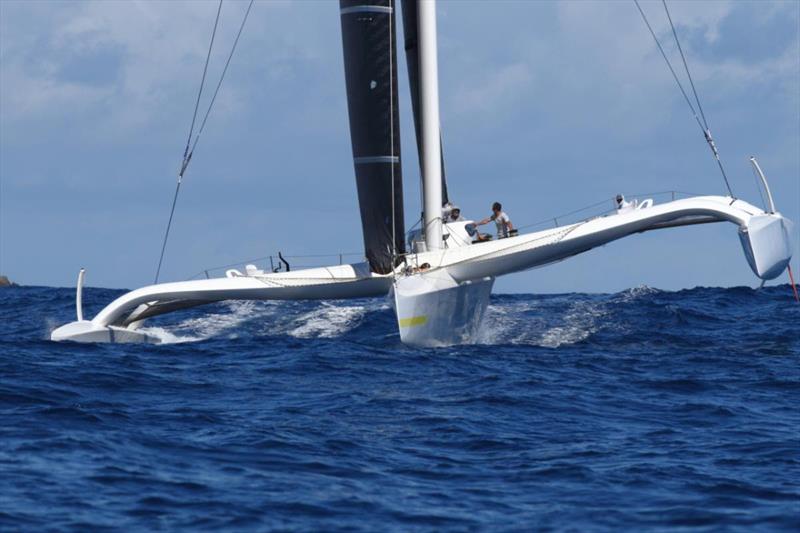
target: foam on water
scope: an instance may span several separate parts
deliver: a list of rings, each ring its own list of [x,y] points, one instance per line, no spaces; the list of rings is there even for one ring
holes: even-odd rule
[[[604,303],[588,301],[569,302],[562,299],[555,299],[497,305],[490,305],[487,311],[487,316],[481,328],[477,343],[482,344],[504,344],[537,346],[551,348],[578,343],[588,338],[602,326],[603,319],[609,314]]]
[[[139,331],[157,339],[158,339],[161,344],[177,344],[205,340],[201,337],[188,335],[178,335],[167,329],[162,327],[153,326],[151,327],[141,327],[137,330]]]
[[[618,301],[627,302],[633,301],[637,299],[661,293],[663,291],[644,285],[639,285],[639,286],[624,290],[614,295],[614,299]]]
[[[332,338],[341,336],[358,325],[367,311],[366,306],[337,305],[323,302],[319,307],[308,313],[302,315],[294,321],[295,327],[288,332],[291,336],[301,338]]]
[[[583,341],[588,338],[599,329],[601,321],[609,314],[604,304],[583,301],[571,304],[561,320],[562,324],[550,328],[543,332],[538,339],[538,345],[550,348],[556,348],[565,344],[573,344]]]
[[[169,344],[201,341],[222,336],[234,338],[238,335],[238,328],[243,324],[251,320],[268,319],[275,311],[275,302],[237,301],[219,303],[222,309],[207,311],[199,316],[186,319],[175,324],[164,326],[148,326],[140,328],[141,331],[159,338],[163,344]]]

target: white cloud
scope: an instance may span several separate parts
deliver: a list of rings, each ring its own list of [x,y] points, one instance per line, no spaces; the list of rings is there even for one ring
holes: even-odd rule
[[[93,129],[102,137],[121,135],[133,128],[152,127],[172,115],[183,124],[187,120],[200,78],[217,7],[217,2],[152,2],[136,0],[121,2],[25,3],[4,1],[1,34],[2,62],[0,76],[3,117],[6,126],[25,124],[44,118],[48,120],[92,117]],[[270,75],[270,65],[279,73],[285,73],[287,63],[303,57],[302,36],[314,28],[300,28],[289,35],[276,34],[271,28],[280,25],[288,6],[287,2],[258,2],[254,6],[224,85],[215,105],[214,116],[218,117],[242,109],[245,103],[241,97],[248,72],[257,71]],[[247,6],[247,2],[225,2],[223,7],[206,83],[206,97],[212,93]],[[117,75],[98,82],[64,75],[67,65],[91,78],[103,69],[116,69]],[[106,64],[92,64],[93,55],[106,54]],[[318,45],[312,37],[308,47]],[[176,109],[177,101],[185,105]]]

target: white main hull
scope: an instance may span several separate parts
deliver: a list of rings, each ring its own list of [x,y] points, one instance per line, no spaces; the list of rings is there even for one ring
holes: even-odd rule
[[[476,338],[483,317],[488,306],[494,279],[492,277],[458,283],[448,274],[445,268],[436,271],[398,278],[393,285],[393,299],[401,341],[406,344],[431,347],[469,343]]]
[[[773,279],[785,269],[791,257],[791,222],[777,214],[769,214],[745,202],[725,197],[709,196],[691,198],[593,219],[549,230],[493,241],[474,244],[458,239],[457,226],[451,229],[448,248],[410,255],[394,274],[381,275],[370,272],[366,264],[346,265],[277,273],[255,273],[246,276],[229,271],[229,277],[153,285],[132,291],[112,302],[90,321],[80,320],[56,329],[50,337],[54,340],[70,340],[92,342],[114,342],[122,339],[137,340],[137,335],[132,333],[145,318],[170,311],[221,300],[267,300],[340,299],[387,295],[394,283],[400,287],[401,303],[397,305],[398,317],[405,308],[413,309],[417,305],[434,310],[437,299],[449,306],[444,312],[459,312],[459,306],[473,306],[463,314],[465,324],[471,323],[469,317],[481,316],[472,312],[485,303],[481,294],[486,293],[486,302],[492,285],[487,279],[556,262],[635,233],[675,226],[727,220],[737,225],[748,262],[756,275],[763,279]],[[431,320],[429,343],[449,344],[452,337],[436,318]],[[424,297],[425,290],[417,290],[428,281],[405,281],[405,278],[431,278],[439,275],[452,281],[449,286],[429,286],[430,297]],[[423,329],[413,331],[400,325],[401,339],[414,343],[423,338]],[[415,293],[415,297],[403,299],[402,294]]]

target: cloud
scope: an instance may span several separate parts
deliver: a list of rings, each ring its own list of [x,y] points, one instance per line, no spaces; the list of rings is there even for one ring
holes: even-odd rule
[[[217,2],[137,1],[53,2],[0,0],[0,90],[4,227],[15,228],[15,240],[6,239],[3,255],[21,271],[45,281],[56,271],[69,273],[91,248],[98,266],[115,257],[130,256],[147,267],[160,239],[214,19]],[[620,190],[667,188],[711,190],[720,185],[713,161],[633,2],[439,2],[439,59],[444,145],[451,190],[463,206],[485,206],[488,189],[510,203],[516,217],[536,219],[589,204]],[[201,266],[254,255],[251,249],[326,251],[361,245],[351,159],[337,2],[256,2],[181,196],[174,245],[203,241],[179,260],[193,273]],[[745,162],[751,150],[761,157],[777,194],[797,198],[798,84],[797,2],[673,2],[669,4],[713,129],[737,185],[735,161]],[[415,143],[405,76],[401,74],[401,107],[407,219],[417,215]],[[225,2],[208,80],[215,83],[247,3]],[[670,56],[681,66],[660,2],[642,2]],[[320,224],[316,217],[303,215],[289,233],[279,208],[294,202],[312,214],[335,208],[336,224]],[[109,283],[139,283],[133,262],[127,274],[105,266]],[[85,220],[84,232],[52,233],[59,220]],[[70,249],[34,263],[29,254],[64,242]],[[47,224],[31,225],[29,205],[48,215]],[[71,250],[79,239],[87,241],[81,254]],[[117,237],[140,234],[141,244]],[[752,181],[747,165],[741,165],[745,180]]]
[[[217,6],[216,2],[151,2],[145,1],[46,3],[47,10],[38,2],[3,2],[0,32],[2,55],[0,70],[1,93],[5,126],[26,125],[42,120],[91,120],[98,139],[119,138],[132,130],[152,128],[167,118],[187,122],[205,58]],[[290,36],[277,37],[270,27],[278,25],[287,8],[287,2],[259,2],[254,7],[214,111],[215,118],[242,110],[248,105],[243,97],[249,72],[258,71],[262,76],[287,75],[287,65],[304,56],[304,50],[298,44],[312,28],[300,28]],[[243,2],[226,2],[223,7],[207,80],[206,97],[213,91],[247,5]],[[313,47],[316,41],[309,37],[308,42]],[[186,103],[178,109],[175,102]]]
[[[633,138],[661,127],[684,102],[633,2],[587,2],[529,3],[495,2],[491,11],[478,4],[461,4],[462,12],[457,14],[451,5],[444,23],[443,47],[448,59],[439,61],[445,78],[442,87],[454,87],[451,105],[445,102],[444,110],[457,124],[469,127],[510,128],[518,116],[536,117],[534,122],[553,126],[612,131],[612,135]],[[701,96],[709,101],[740,98],[755,86],[779,86],[796,91],[797,40],[774,39],[757,60],[748,62],[739,51],[731,52],[742,39],[733,20],[752,20],[750,32],[768,31],[777,19],[797,20],[797,11],[792,4],[719,2],[670,2],[670,9]],[[668,22],[660,2],[640,2],[684,84],[689,88]],[[496,32],[513,21],[522,21],[514,27],[524,27],[523,31]],[[472,28],[476,19],[483,23],[483,28]],[[466,31],[470,38],[457,40]]]

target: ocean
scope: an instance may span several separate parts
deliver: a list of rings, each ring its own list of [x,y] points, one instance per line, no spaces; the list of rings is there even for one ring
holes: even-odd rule
[[[672,292],[642,287],[614,294],[493,295],[479,344],[436,349],[407,348],[400,343],[389,301],[380,299],[327,302],[237,302],[216,304],[151,320],[147,329],[166,341],[160,345],[92,345],[49,342],[49,331],[75,317],[73,289],[28,287],[0,289],[0,531],[44,531],[163,530],[410,531],[799,530],[800,524],[800,310],[787,285],[764,288],[701,288]],[[87,288],[83,297],[89,317],[124,291]]]

